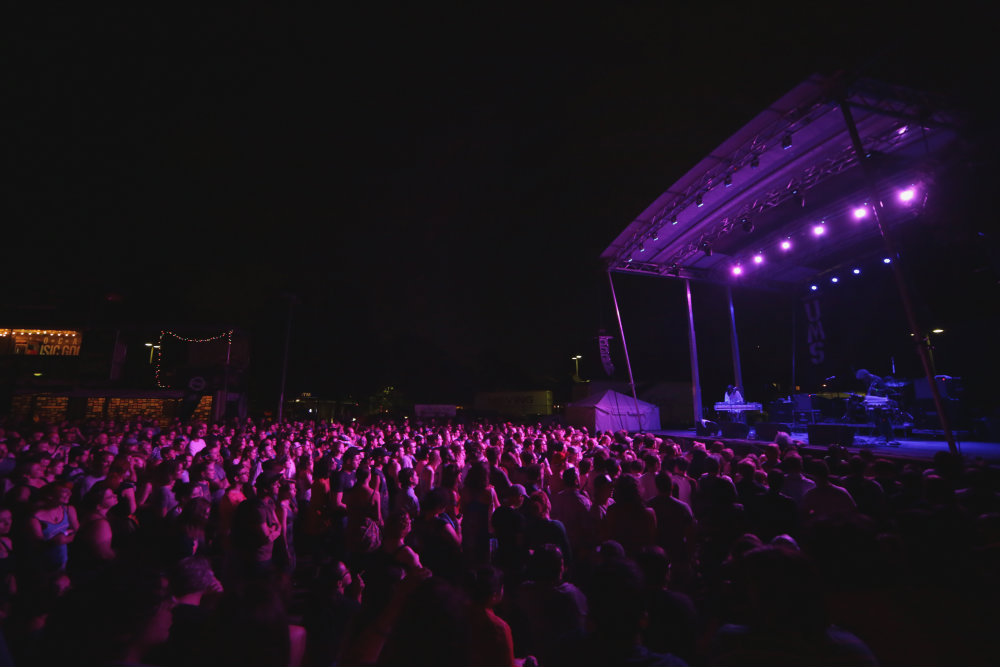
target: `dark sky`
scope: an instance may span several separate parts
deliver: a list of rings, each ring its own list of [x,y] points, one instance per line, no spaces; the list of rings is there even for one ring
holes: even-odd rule
[[[260,393],[275,392],[293,294],[287,390],[335,396],[395,384],[416,400],[459,400],[472,388],[551,388],[567,384],[574,354],[582,354],[584,376],[600,374],[594,338],[602,326],[618,337],[600,253],[640,211],[717,145],[810,73],[864,69],[977,102],[988,44],[969,35],[977,22],[960,14],[917,17],[915,5],[874,9],[838,4],[679,8],[677,3],[610,3],[599,10],[550,5],[489,11],[428,6],[360,8],[330,3],[326,10],[283,8],[169,10],[99,7],[13,16],[7,27],[12,80],[7,92],[6,152],[14,170],[2,251],[6,306],[49,303],[157,329],[237,326],[253,335],[253,363]],[[637,343],[633,361],[645,379],[685,380],[688,375],[683,307],[678,289],[622,280]],[[633,312],[660,299],[665,317],[655,326]]]

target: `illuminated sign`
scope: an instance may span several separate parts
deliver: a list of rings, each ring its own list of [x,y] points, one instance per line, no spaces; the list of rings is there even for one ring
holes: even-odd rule
[[[80,352],[80,347],[82,336],[81,332],[70,330],[10,329],[0,329],[0,350],[17,355],[36,356],[78,356]]]

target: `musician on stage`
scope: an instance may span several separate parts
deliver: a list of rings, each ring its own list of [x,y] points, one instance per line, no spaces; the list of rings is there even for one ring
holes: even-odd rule
[[[868,383],[867,397],[880,397],[886,400],[872,408],[872,417],[879,435],[886,439],[886,444],[898,446],[898,442],[893,442],[893,431],[889,407],[895,407],[895,402],[889,399],[889,387],[884,379],[871,373],[865,369],[859,369],[856,374],[857,380]]]
[[[739,388],[734,385],[728,385],[727,389],[724,395],[724,403],[739,404],[744,403],[744,399]]]
[[[856,379],[868,383],[867,395],[871,396],[888,397],[888,387],[885,382],[881,377],[874,375],[865,369],[859,369],[856,374]]]

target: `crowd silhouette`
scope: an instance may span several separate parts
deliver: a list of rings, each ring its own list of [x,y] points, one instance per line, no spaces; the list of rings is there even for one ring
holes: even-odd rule
[[[213,423],[175,421],[164,426],[143,420],[0,424],[0,664],[297,665],[802,665],[984,664],[993,661],[990,620],[1000,572],[1000,486],[995,468],[942,451],[930,462],[887,460],[866,451],[810,450],[786,434],[739,452],[711,439],[684,448],[669,438],[646,433],[592,432],[580,427],[487,421],[275,421],[244,419]]]

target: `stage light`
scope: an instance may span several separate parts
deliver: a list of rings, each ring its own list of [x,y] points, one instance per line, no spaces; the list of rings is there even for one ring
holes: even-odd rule
[[[815,291],[819,290],[818,289],[818,286],[814,284],[812,285],[810,285],[810,290]]]
[[[697,208],[698,206],[699,208],[703,206],[703,199],[702,195],[698,195],[695,202]]]
[[[712,247],[707,241],[703,241],[700,245],[700,248],[706,256],[712,256]]]
[[[839,278],[837,277],[832,277],[831,280],[832,283],[837,283],[839,282]]]
[[[732,175],[727,173],[724,180],[724,186],[729,188],[732,184]]]
[[[780,245],[780,246],[783,251],[787,251],[791,249],[792,245],[790,240],[786,239],[786,240],[782,241]]]
[[[754,154],[751,160],[750,165],[751,168],[758,168],[759,166],[759,157],[755,154]]]
[[[755,227],[754,223],[745,216],[740,218],[740,223],[742,228],[744,232],[748,233],[752,233],[754,231]]]
[[[674,225],[678,224],[678,218],[676,214],[675,213],[672,217],[671,222],[672,225]]]
[[[644,243],[640,241],[638,248],[639,252],[645,252],[645,248]]]
[[[825,225],[823,223],[819,223],[812,228],[812,232],[814,236],[818,237],[824,235],[826,231]]]
[[[791,134],[785,134],[782,140],[782,148],[787,150],[787,149],[791,148],[792,144],[792,138]]]
[[[861,219],[866,217],[868,213],[867,207],[856,207],[853,212],[854,217],[857,219]]]
[[[755,264],[762,264],[764,260],[764,258],[762,254],[759,253],[754,256],[753,260]]]
[[[944,333],[944,330],[942,329],[934,329],[930,332],[932,333],[939,334]]]
[[[629,256],[626,260],[627,263],[631,263],[633,261],[633,257],[631,256]]]
[[[911,187],[900,191],[899,195],[900,202],[907,203],[911,202],[914,198],[916,194],[915,189]]]
[[[658,241],[659,237],[658,234],[658,230],[654,230],[651,235],[651,240],[655,242]]]
[[[734,276],[738,276],[742,275],[743,271],[742,267],[738,265],[732,268],[732,273]]]
[[[852,271],[854,275],[860,275],[861,271],[859,268],[854,268],[853,271]]]
[[[892,259],[887,257],[882,260],[884,264],[890,264]]]
[[[908,126],[904,125],[897,130],[897,135],[901,135],[905,134],[908,129]]]

